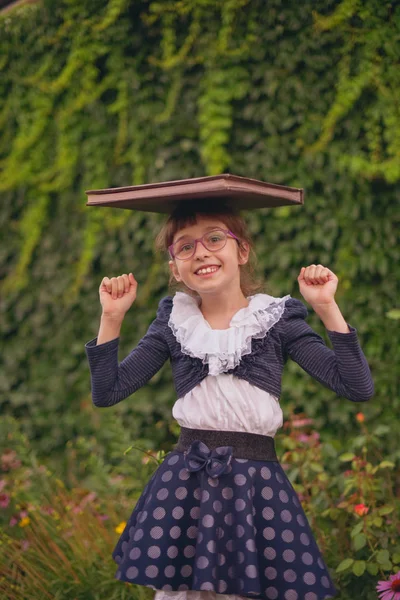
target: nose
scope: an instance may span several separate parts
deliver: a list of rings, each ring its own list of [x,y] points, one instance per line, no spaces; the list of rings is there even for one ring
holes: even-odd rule
[[[196,242],[194,254],[192,258],[194,258],[198,256],[208,256],[210,255],[210,251],[205,247],[201,240],[199,240]]]

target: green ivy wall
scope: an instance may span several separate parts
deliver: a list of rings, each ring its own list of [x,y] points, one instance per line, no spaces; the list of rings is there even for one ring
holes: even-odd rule
[[[400,159],[400,6],[396,2],[306,0],[300,3],[275,0],[174,0],[161,2],[130,0],[48,0],[16,8],[0,16],[0,100],[1,340],[0,403],[2,412],[16,415],[40,452],[56,454],[74,435],[94,435],[107,446],[107,425],[117,416],[133,436],[143,436],[154,448],[169,447],[178,434],[170,413],[175,397],[169,363],[146,386],[114,408],[101,411],[91,406],[90,377],[83,344],[97,335],[101,310],[97,291],[102,277],[132,271],[139,283],[137,300],[127,315],[121,332],[120,361],[138,342],[155,316],[159,299],[169,293],[167,257],[157,255],[152,245],[163,216],[106,208],[87,207],[85,190],[215,174],[227,172],[305,188],[305,206],[264,209],[245,215],[255,238],[260,270],[269,294],[299,296],[297,277],[302,265],[322,263],[339,276],[337,300],[347,321],[356,327],[375,380],[376,394],[368,404],[357,405],[324,388],[293,363],[286,365],[281,402],[285,413],[292,408],[313,417],[322,437],[334,439],[351,435],[356,428],[355,414],[362,409],[369,419],[391,427],[399,412],[398,366],[399,360],[398,242]],[[310,308],[309,324],[329,342],[323,325]],[[386,450],[396,452],[395,439]]]

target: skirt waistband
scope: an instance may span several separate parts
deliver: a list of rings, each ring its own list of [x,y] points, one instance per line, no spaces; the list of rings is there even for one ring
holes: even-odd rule
[[[239,431],[206,430],[189,428],[182,426],[178,440],[174,450],[181,452],[185,452],[195,440],[199,440],[206,444],[211,449],[222,446],[232,446],[232,456],[236,458],[243,458],[256,460],[279,461],[275,449],[274,438],[265,435]]]

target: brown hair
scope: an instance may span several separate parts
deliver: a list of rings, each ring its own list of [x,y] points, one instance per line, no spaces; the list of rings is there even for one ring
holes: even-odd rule
[[[238,211],[222,200],[213,198],[205,200],[180,202],[175,208],[163,225],[155,240],[155,245],[157,250],[168,253],[168,248],[173,242],[175,234],[181,229],[189,225],[197,224],[197,216],[209,217],[217,219],[225,223],[226,227],[239,238],[238,247],[244,248],[242,241],[246,241],[250,249],[249,258],[246,264],[240,266],[240,286],[244,297],[264,292],[264,281],[255,274],[255,267],[257,259],[254,249],[254,245],[246,223]],[[197,293],[189,288],[182,282],[177,282],[172,272],[170,272],[169,285],[169,291],[183,291],[195,298],[200,297]]]

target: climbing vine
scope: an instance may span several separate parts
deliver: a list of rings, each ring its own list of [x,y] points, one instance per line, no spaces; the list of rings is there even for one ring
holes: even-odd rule
[[[369,409],[377,413],[389,398],[393,410],[398,410],[398,394],[389,371],[379,372],[389,354],[395,366],[398,348],[391,340],[394,310],[398,305],[395,271],[399,262],[398,242],[392,225],[397,221],[398,183],[400,179],[399,42],[400,7],[397,2],[320,0],[292,3],[258,0],[44,0],[19,6],[0,16],[0,173],[2,248],[0,262],[2,272],[1,293],[7,351],[0,385],[7,408],[24,419],[33,436],[40,429],[44,450],[75,431],[76,422],[67,418],[59,428],[60,397],[69,406],[89,396],[87,367],[83,355],[83,343],[96,335],[99,321],[98,285],[104,275],[133,271],[139,283],[136,307],[126,318],[127,336],[122,335],[121,352],[126,353],[145,332],[154,315],[159,296],[167,294],[168,269],[165,256],[155,255],[153,243],[162,219],[160,215],[86,206],[85,190],[230,172],[306,189],[305,207],[283,207],[247,215],[256,242],[259,268],[272,295],[298,294],[296,278],[302,264],[325,263],[340,276],[338,300],[350,323],[355,323],[378,380],[379,402]],[[285,395],[295,403],[313,398],[307,408],[323,425],[326,420],[351,429],[351,403],[327,403],[326,391],[289,365]],[[166,370],[150,386],[138,391],[134,410],[148,410],[155,392],[163,399],[158,410],[168,419],[172,382]],[[323,334],[320,321],[310,314],[311,324]],[[49,356],[58,369],[49,370]]]

